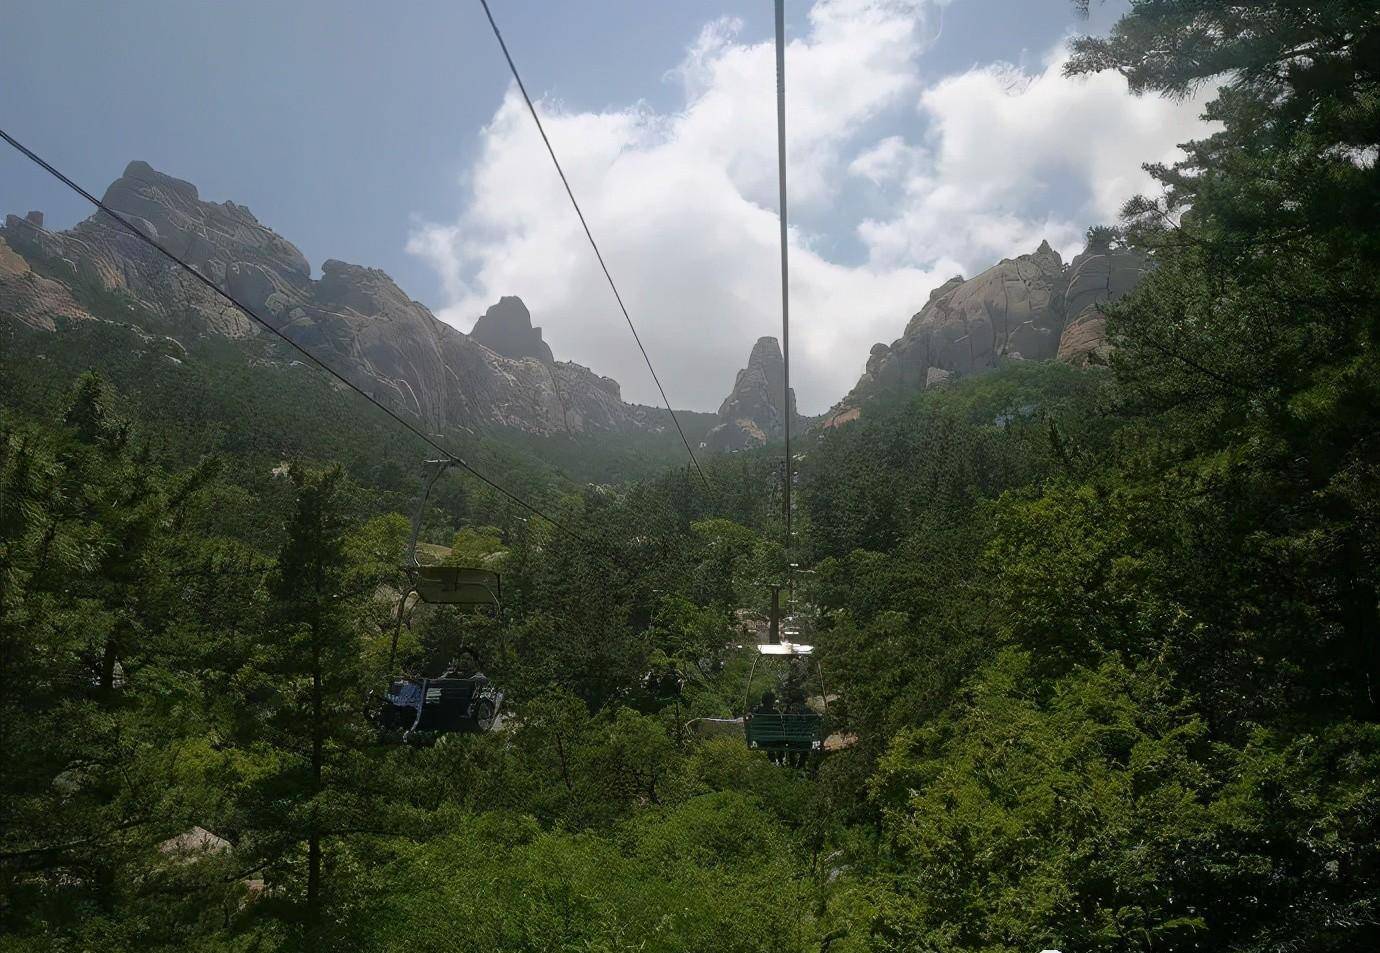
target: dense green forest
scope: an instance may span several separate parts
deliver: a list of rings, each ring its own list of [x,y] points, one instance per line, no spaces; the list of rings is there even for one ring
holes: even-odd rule
[[[421,606],[402,630],[400,666],[418,672],[468,650],[506,693],[507,724],[422,745],[384,744],[364,712],[386,681],[403,552],[424,449],[300,367],[236,362],[233,354],[173,355],[117,326],[73,332],[62,355],[10,333],[0,398],[0,951],[530,950],[879,951],[1367,950],[1380,947],[1380,180],[1380,23],[1372,4],[1139,0],[1108,37],[1079,41],[1069,71],[1119,70],[1148,95],[1219,85],[1208,112],[1221,126],[1174,167],[1152,167],[1165,196],[1134,201],[1102,240],[1134,245],[1154,264],[1136,291],[1109,308],[1110,367],[1020,363],[885,405],[802,441],[794,546],[783,547],[780,448],[704,460],[708,486],[686,467],[664,467],[675,444],[569,448],[555,457],[480,436],[464,446],[473,461],[579,535],[562,532],[463,475],[447,475],[429,502],[424,538],[504,572],[502,616]],[[695,725],[743,712],[749,654],[738,620],[766,608],[769,585],[792,576],[827,681],[829,733],[849,743],[793,768]],[[219,838],[199,845],[175,839],[197,827]]]

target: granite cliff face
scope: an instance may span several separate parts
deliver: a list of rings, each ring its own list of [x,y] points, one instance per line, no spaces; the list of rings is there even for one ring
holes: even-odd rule
[[[1081,366],[1104,363],[1109,354],[1101,305],[1130,291],[1146,266],[1136,253],[1103,245],[1088,248],[1068,265],[1045,241],[1034,252],[1001,262],[969,280],[956,276],[931,293],[929,301],[908,323],[902,336],[890,345],[874,344],[861,379],[849,394],[824,416],[824,426],[834,426],[856,418],[868,398],[888,394],[903,394],[941,385],[955,376],[981,372],[1007,360],[1060,360]]]
[[[1148,265],[1142,256],[1129,250],[1098,247],[1088,249],[1074,258],[1069,268],[1063,301],[1064,326],[1056,356],[1060,361],[1078,366],[1086,366],[1106,363],[1110,350],[1106,335],[1106,319],[1100,306],[1117,300],[1133,289]]]
[[[754,345],[746,367],[738,371],[733,389],[718,409],[718,421],[706,435],[701,446],[712,451],[732,451],[758,447],[783,438],[787,411],[782,405],[784,382],[784,359],[779,345],[775,337],[761,337]],[[788,397],[793,431],[798,431],[803,421],[796,412],[795,396],[793,390]]]
[[[7,242],[4,236],[5,232],[0,232],[0,315],[7,315],[23,326],[42,331],[54,331],[58,320],[90,320],[91,316],[74,300],[68,287],[61,282],[36,273],[24,256],[16,252]],[[7,225],[6,232],[18,227],[33,228],[30,224],[20,225],[24,220],[11,216],[14,226]]]
[[[557,362],[520,299],[506,296],[486,313],[468,335],[441,322],[379,270],[333,260],[325,261],[316,280],[304,255],[239,204],[203,202],[194,185],[156,171],[143,162],[132,162],[104,194],[108,205],[278,329],[377,398],[435,428],[501,426],[536,433],[660,430],[667,425],[662,410],[623,403],[618,383],[571,362]],[[23,217],[9,215],[0,234],[0,314],[38,331],[59,332],[62,320],[96,320],[78,302],[77,287],[117,293],[132,304],[129,321],[186,344],[202,336],[258,339],[265,331],[101,213],[64,232],[46,231],[40,213]]]

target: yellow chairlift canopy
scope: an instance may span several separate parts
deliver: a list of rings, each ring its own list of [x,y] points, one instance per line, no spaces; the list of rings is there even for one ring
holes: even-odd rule
[[[466,567],[446,566],[423,566],[416,569],[416,592],[425,603],[437,604],[487,606],[497,607],[500,603],[501,587],[500,574],[490,570]]]

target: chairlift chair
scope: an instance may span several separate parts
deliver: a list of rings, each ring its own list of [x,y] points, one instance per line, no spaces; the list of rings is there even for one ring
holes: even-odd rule
[[[488,731],[495,725],[504,695],[481,673],[459,678],[448,673],[438,678],[399,678],[392,681],[376,716],[379,725],[385,732],[400,732],[403,741],[429,739],[441,734],[465,731]]]
[[[464,678],[448,672],[437,678],[398,676],[392,679],[374,719],[385,732],[401,731],[404,740],[458,731],[487,731],[495,724],[504,695],[479,671]],[[414,593],[426,604],[492,608],[496,616],[501,612],[501,575],[487,568],[421,564],[417,557],[417,544],[427,501],[437,479],[445,470],[459,462],[452,459],[426,460],[429,473],[413,520],[403,568],[412,584],[400,597],[389,657],[390,669],[394,663],[408,599]]]
[[[781,711],[759,706],[754,710],[751,701],[751,688],[758,662],[764,659],[807,659],[813,652],[813,646],[789,641],[757,645],[758,656],[754,660],[748,676],[744,699],[744,736],[749,749],[766,751],[774,761],[791,761],[802,763],[810,754],[821,750],[824,737],[824,719],[822,714],[810,711]],[[827,697],[821,677],[821,698]]]
[[[427,565],[422,565],[417,556],[417,547],[426,504],[436,481],[445,470],[459,463],[454,458],[424,461],[429,473],[416,511],[413,518],[402,571],[408,574],[411,586],[401,595],[389,657],[390,668],[394,662],[408,597],[415,592],[420,600],[429,604],[491,607],[497,613],[501,608],[501,575],[486,568]]]

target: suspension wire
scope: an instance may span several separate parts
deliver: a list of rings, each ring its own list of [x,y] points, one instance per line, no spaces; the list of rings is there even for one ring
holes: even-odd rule
[[[783,397],[785,473],[784,506],[785,544],[788,556],[792,546],[792,459],[790,445],[792,408],[790,385],[788,243],[785,108],[785,79],[784,0],[775,0],[775,50],[776,58],[779,206],[782,313]]]
[[[317,367],[362,397],[419,439],[504,497],[532,514],[545,520],[558,530],[621,568],[621,562],[586,538],[547,514],[531,503],[500,485],[394,411],[386,406],[257,314],[157,240],[149,236],[0,127],[0,137],[37,165],[106,214],[131,234],[169,259],[202,284],[299,353]]]
[[[712,487],[695,454],[654,368],[648,352],[643,344],[570,185],[519,72],[497,25],[487,0],[479,0],[513,77],[532,117],[611,290],[639,349],[692,463],[707,491],[712,492]]]

